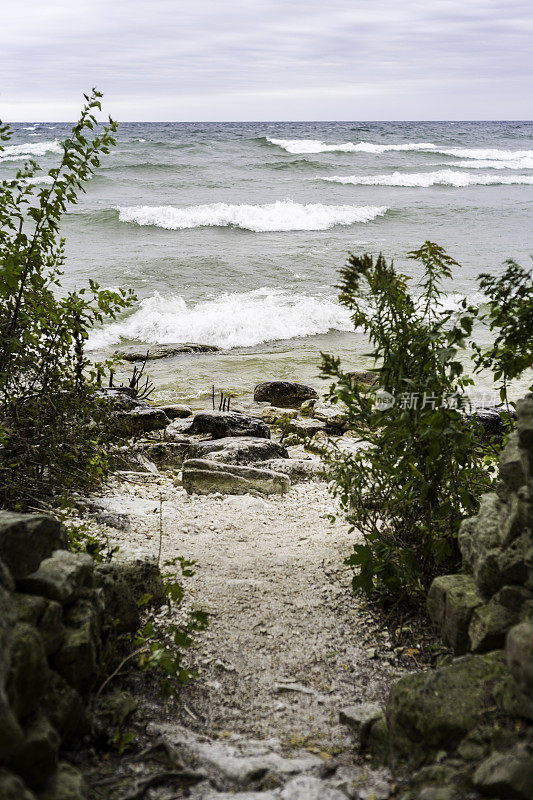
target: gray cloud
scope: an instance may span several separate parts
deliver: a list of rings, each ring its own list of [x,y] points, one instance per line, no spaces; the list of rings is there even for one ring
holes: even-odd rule
[[[314,0],[134,0],[79,0],[75,3],[56,0],[9,2],[0,19],[0,44],[3,66],[0,82],[0,112],[5,119],[72,119],[77,111],[81,92],[95,84],[106,93],[106,109],[119,119],[332,119],[531,118],[531,40],[533,17],[529,3],[511,0],[425,0],[331,0],[328,4]]]

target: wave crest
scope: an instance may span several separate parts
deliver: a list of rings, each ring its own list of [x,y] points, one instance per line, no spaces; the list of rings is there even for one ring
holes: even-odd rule
[[[303,205],[289,200],[259,205],[217,203],[187,207],[161,206],[155,207],[149,206],[123,207],[119,208],[119,219],[124,222],[132,222],[142,226],[154,226],[172,230],[210,226],[235,227],[256,232],[311,230],[325,230],[337,225],[348,225],[368,222],[383,214],[388,210],[386,206],[325,205],[317,203]]]
[[[92,334],[88,343],[89,349],[100,349],[118,344],[123,339],[158,344],[183,341],[193,341],[229,349],[256,345],[269,341],[288,339],[326,333],[330,330],[351,331],[352,327],[350,313],[332,298],[320,298],[291,293],[287,290],[263,288],[244,293],[226,293],[216,298],[189,306],[180,294],[164,297],[157,293],[142,300],[138,309],[126,320],[113,323]]]
[[[333,176],[327,177],[317,176],[317,180],[346,184],[361,185],[374,185],[396,187],[428,187],[436,185],[455,187],[464,187],[476,185],[533,185],[533,175],[485,175],[473,174],[450,170],[442,170],[428,173],[396,173],[371,176]]]
[[[63,151],[58,141],[53,141],[37,142],[14,145],[4,146],[3,150],[0,150],[0,161],[6,161],[23,160],[33,156],[42,156],[49,152],[58,153],[62,153]]]

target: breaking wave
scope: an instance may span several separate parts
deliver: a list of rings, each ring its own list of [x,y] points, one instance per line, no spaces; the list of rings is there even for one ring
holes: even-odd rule
[[[442,170],[428,173],[396,173],[371,176],[333,176],[329,177],[317,176],[317,180],[346,184],[361,185],[374,185],[396,187],[429,187],[435,185],[457,187],[499,185],[533,185],[533,175],[482,175],[450,170]]]
[[[212,300],[189,304],[179,295],[162,296],[157,293],[141,301],[138,309],[128,319],[113,323],[93,333],[88,342],[89,349],[100,349],[118,344],[122,339],[137,340],[148,343],[164,343],[192,341],[227,348],[253,346],[269,341],[288,339],[326,333],[330,330],[349,331],[353,329],[349,311],[338,304],[334,298],[321,298],[295,294],[287,290],[263,288],[244,293],[225,293]]]
[[[387,206],[324,205],[319,203],[301,204],[288,200],[261,205],[215,203],[185,207],[163,206],[139,206],[119,208],[119,219],[123,222],[135,223],[142,226],[154,226],[172,230],[212,226],[233,227],[258,232],[310,230],[325,230],[337,225],[350,225],[356,223],[366,223],[387,212]]]
[[[18,145],[13,145],[5,146],[0,152],[0,161],[7,161],[24,160],[32,156],[42,156],[49,152],[56,153],[62,153],[63,151],[57,140],[53,140],[55,141],[26,143]]]

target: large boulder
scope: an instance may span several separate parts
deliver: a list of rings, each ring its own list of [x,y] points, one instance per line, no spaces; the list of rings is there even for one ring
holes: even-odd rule
[[[313,411],[313,417],[317,420],[324,423],[329,428],[341,431],[346,430],[348,426],[348,410],[345,404],[341,402],[335,404],[323,403],[315,403]]]
[[[7,758],[22,742],[22,733],[15,715],[8,701],[5,690],[5,685],[11,665],[11,651],[13,639],[13,632],[16,620],[16,613],[11,594],[4,586],[0,586],[0,760]],[[9,584],[9,577],[6,571],[5,582]]]
[[[289,477],[292,484],[308,481],[317,481],[324,480],[326,476],[326,468],[324,464],[318,461],[307,459],[280,458],[267,461],[262,465],[266,468],[286,475]]]
[[[289,427],[289,431],[300,438],[310,438],[316,434],[321,432],[325,432],[327,427],[325,422],[312,418],[299,418],[291,420]]]
[[[180,469],[184,460],[189,456],[190,440],[185,437],[181,437],[183,441],[163,441],[144,443],[139,445],[137,451],[140,455],[146,457],[160,469]]]
[[[50,655],[58,650],[63,640],[65,632],[63,621],[62,606],[58,603],[40,596],[21,593],[14,593],[13,598],[19,622],[26,622],[35,627],[40,634],[43,641],[46,654]]]
[[[288,452],[284,446],[269,439],[247,436],[241,437],[226,437],[214,440],[192,442],[189,447],[188,458],[193,459],[207,459],[230,464],[246,465],[271,459],[288,459]]]
[[[190,434],[198,434],[211,435],[215,440],[227,437],[249,436],[270,439],[270,430],[267,424],[260,419],[236,412],[206,411],[197,413],[186,432]]]
[[[391,761],[404,760],[414,763],[458,743],[488,709],[494,706],[494,690],[505,678],[507,673],[504,652],[498,651],[482,655],[467,655],[457,659],[449,665],[433,670],[405,676],[392,686],[386,710]]]
[[[209,494],[218,492],[226,494],[246,494],[250,492],[258,492],[262,494],[282,494],[290,488],[290,481],[287,476],[265,469],[226,464],[206,459],[192,459],[184,462],[182,474],[183,486],[189,494]]]
[[[0,557],[9,569],[15,579],[21,578],[35,571],[42,560],[49,557],[55,550],[67,548],[66,530],[53,516],[42,514],[25,514],[0,511]]]
[[[83,589],[93,585],[93,578],[94,560],[89,556],[82,553],[75,554],[68,551],[56,551],[53,556],[42,561],[38,569],[32,574],[18,581],[19,588],[28,593],[40,595],[64,605],[71,603],[79,597]]]
[[[533,721],[533,622],[528,621],[519,623],[510,629],[506,638],[506,654],[508,666],[521,700],[520,705],[521,713]]]
[[[130,583],[125,577],[119,563],[103,563],[96,566],[94,572],[94,580],[95,586],[103,591],[105,610],[104,622],[108,629],[113,629],[119,634],[134,633],[138,630],[140,623],[139,607],[137,601],[141,595],[136,596]]]
[[[272,406],[266,406],[261,411],[261,419],[270,425],[275,425],[281,427],[288,425],[290,421],[298,416],[298,409],[289,409],[279,408]]]
[[[310,399],[317,398],[318,394],[314,388],[305,385],[289,381],[268,381],[256,385],[254,391],[254,400],[257,402],[266,402],[273,406],[280,408],[297,408],[304,402]]]
[[[126,434],[133,435],[138,435],[154,431],[163,430],[169,425],[171,420],[161,408],[153,407],[137,407],[122,415],[120,419],[124,427]]]
[[[99,632],[101,620],[98,612],[89,600],[81,599],[67,609],[66,614],[66,630],[64,640],[61,647],[53,658],[53,666],[68,683],[81,693],[88,694],[95,682],[100,670],[99,664],[100,644]]]
[[[24,731],[24,742],[22,746],[9,760],[8,767],[23,778],[26,783],[32,788],[41,786],[57,769],[58,753],[60,742],[59,735],[45,716],[39,713],[30,719]]]
[[[59,735],[63,746],[68,747],[76,745],[83,736],[89,732],[90,724],[81,695],[56,672],[51,670],[47,688],[40,701],[39,706]]]

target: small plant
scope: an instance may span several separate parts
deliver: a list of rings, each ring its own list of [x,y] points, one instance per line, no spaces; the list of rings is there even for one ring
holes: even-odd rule
[[[183,653],[194,644],[194,633],[206,629],[208,622],[208,614],[200,610],[190,610],[185,613],[181,622],[175,621],[185,596],[185,590],[180,578],[193,577],[195,563],[182,557],[177,557],[164,562],[164,566],[167,570],[163,575],[166,600],[165,611],[151,612],[134,639],[134,645],[139,656],[139,664],[142,669],[154,670],[161,674],[159,685],[160,696],[164,699],[178,695],[180,685],[197,676],[196,672],[183,666]],[[140,606],[146,606],[152,598],[150,594],[140,599]]]
[[[480,495],[491,486],[493,459],[481,450],[473,421],[462,411],[467,401],[464,388],[472,384],[457,356],[459,348],[465,348],[472,330],[475,315],[465,312],[458,316],[445,309],[442,300],[442,282],[459,265],[436,244],[427,242],[408,256],[422,264],[423,274],[415,294],[410,291],[409,280],[382,257],[351,255],[341,274],[340,301],[352,311],[353,326],[362,328],[370,340],[380,386],[363,393],[348,372],[344,372],[337,357],[322,355],[322,375],[335,379],[328,394],[332,402],[344,401],[352,427],[358,430],[359,450],[345,454],[333,445],[325,449],[335,493],[339,498],[352,532],[358,530],[362,537],[346,562],[354,568],[353,588],[386,603],[420,604],[434,576],[455,569],[458,559],[456,536],[462,518],[476,514]]]

